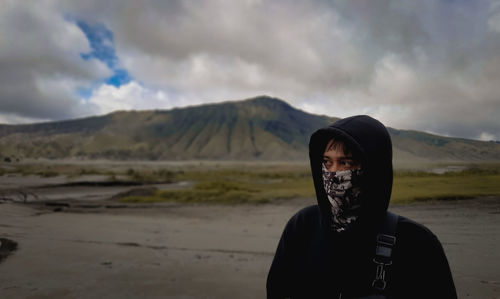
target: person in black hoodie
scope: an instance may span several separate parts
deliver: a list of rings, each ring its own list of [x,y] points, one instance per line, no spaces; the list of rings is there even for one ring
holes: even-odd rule
[[[401,216],[397,219],[396,241],[392,252],[391,265],[387,267],[384,280],[388,283],[383,291],[372,286],[376,273],[377,266],[374,262],[376,239],[386,214],[391,194],[393,178],[392,157],[392,143],[387,130],[383,124],[368,116],[361,115],[342,119],[328,127],[320,129],[311,136],[309,150],[311,168],[318,204],[302,209],[289,220],[281,236],[267,279],[267,298],[357,298],[377,294],[390,298],[456,298],[456,292],[447,259],[438,238],[426,227]]]

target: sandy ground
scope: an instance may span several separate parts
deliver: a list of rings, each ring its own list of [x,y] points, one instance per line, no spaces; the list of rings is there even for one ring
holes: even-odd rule
[[[75,210],[71,212],[56,212],[38,209],[26,204],[0,203],[0,238],[7,238],[18,242],[18,249],[0,263],[0,298],[265,298],[265,279],[281,232],[288,218],[312,200],[297,200],[277,204],[226,206],[207,206],[163,205],[153,208]],[[435,232],[442,242],[450,263],[460,298],[500,298],[500,198],[485,198],[472,200],[392,206],[390,210],[425,224]]]

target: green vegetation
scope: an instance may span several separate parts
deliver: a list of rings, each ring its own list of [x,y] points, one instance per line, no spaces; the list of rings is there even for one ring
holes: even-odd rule
[[[36,175],[40,177],[63,176],[70,178],[77,178],[81,176],[96,175],[96,180],[104,180],[128,183],[137,183],[142,185],[185,182],[187,184],[180,184],[174,189],[153,191],[149,194],[121,197],[118,201],[130,203],[176,202],[185,203],[221,203],[225,204],[248,203],[261,203],[300,198],[311,200],[315,194],[308,164],[268,163],[196,162],[192,161],[183,163],[120,163],[64,163],[0,164],[0,175]],[[418,170],[400,170],[395,172],[391,203],[407,203],[425,200],[449,200],[491,195],[500,197],[500,164],[455,165],[451,169],[455,171],[439,174]],[[434,165],[438,169],[447,169],[447,165]],[[427,170],[432,169],[426,166]]]
[[[208,170],[200,172],[185,172],[175,174],[177,180],[185,180],[197,182],[190,188],[164,191],[160,190],[150,196],[138,196],[121,198],[121,202],[133,202],[140,203],[174,201],[174,202],[233,203],[253,202],[258,203],[270,202],[277,199],[306,198],[314,197],[315,193],[309,171],[300,167],[284,169],[279,167],[274,169],[255,168],[243,170],[228,169],[224,170]],[[394,179],[394,184],[391,203],[406,203],[424,200],[446,200],[470,198],[479,196],[500,195],[500,168],[489,165],[480,167],[475,167],[459,172],[448,172],[444,174],[439,174],[417,171],[411,171],[397,172]]]
[[[222,203],[237,203],[253,201],[254,202],[266,202],[267,200],[261,196],[259,190],[250,188],[241,183],[216,181],[197,183],[191,189],[181,190],[170,190],[158,191],[151,196],[133,196],[122,198],[120,202],[133,202],[146,203],[170,201],[183,202],[199,202]]]
[[[447,200],[473,198],[473,197],[493,195],[500,195],[500,173],[499,168],[494,168],[490,167],[480,168],[477,167],[458,172],[450,172],[443,174],[438,174],[419,172],[410,172],[398,173],[395,175],[391,202],[397,203],[427,200]]]
[[[225,169],[220,170],[212,169],[199,171],[185,172],[178,172],[174,174],[175,180],[188,181],[195,181],[196,183],[190,188],[174,190],[159,190],[154,194],[150,196],[133,196],[121,198],[120,202],[146,203],[172,201],[176,202],[195,203],[265,203],[276,199],[307,198],[314,196],[314,190],[309,172],[301,167],[284,167],[287,169],[269,169],[257,167],[253,167],[250,169],[243,170]]]
[[[169,183],[173,182],[176,175],[175,172],[164,169],[155,170],[151,171],[142,171],[134,170],[133,168],[129,168],[126,172],[126,174],[131,180],[142,183]],[[182,172],[177,173],[181,174]]]

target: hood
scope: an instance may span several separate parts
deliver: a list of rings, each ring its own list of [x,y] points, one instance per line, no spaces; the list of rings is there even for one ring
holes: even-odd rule
[[[328,141],[334,137],[344,140],[360,159],[364,173],[362,186],[363,194],[361,198],[361,212],[358,223],[354,229],[373,230],[378,230],[379,226],[388,207],[391,194],[393,178],[392,155],[392,143],[388,132],[385,126],[377,120],[365,115],[360,115],[342,119],[329,126],[318,130],[311,135],[309,146],[309,154],[311,167],[318,204],[322,215],[322,222],[326,225],[331,226],[331,208],[323,184],[321,169],[323,154]]]

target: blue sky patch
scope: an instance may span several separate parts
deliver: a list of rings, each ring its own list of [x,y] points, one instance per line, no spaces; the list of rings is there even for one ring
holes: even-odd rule
[[[114,47],[114,40],[113,33],[103,25],[98,24],[93,26],[86,23],[82,21],[76,21],[78,26],[85,34],[90,44],[91,48],[90,53],[81,53],[82,58],[86,60],[92,58],[96,58],[106,63],[108,67],[112,68],[116,65],[117,59]]]
[[[92,94],[93,88],[89,88],[81,87],[76,90],[76,94],[81,98],[88,99],[90,98]]]
[[[131,78],[127,71],[122,69],[115,69],[114,72],[113,76],[109,77],[106,81],[106,83],[112,85],[116,86],[120,86],[129,83],[131,80]]]
[[[126,69],[118,68],[119,62],[115,49],[113,32],[101,24],[92,25],[80,20],[76,22],[77,26],[84,32],[91,46],[91,51],[88,53],[81,53],[82,59],[87,60],[93,58],[97,59],[105,63],[113,72],[112,76],[103,80],[107,84],[113,85],[117,87],[130,82],[132,78]],[[85,98],[89,98],[92,88],[88,89],[82,88],[76,92]]]

